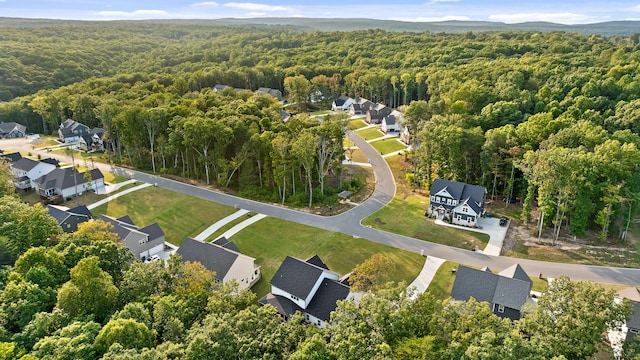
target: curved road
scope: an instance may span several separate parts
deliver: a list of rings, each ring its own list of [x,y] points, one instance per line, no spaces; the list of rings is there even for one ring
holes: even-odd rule
[[[491,256],[408,237],[362,226],[360,221],[383,207],[392,200],[395,194],[395,184],[391,171],[379,152],[352,132],[348,131],[347,135],[364,153],[370,159],[374,172],[376,184],[374,192],[371,197],[361,204],[344,213],[328,217],[320,216],[282,207],[241,198],[141,172],[101,163],[94,163],[101,170],[120,175],[133,177],[137,180],[154,184],[159,187],[183,193],[230,206],[264,214],[277,218],[358,237],[406,250],[433,256],[464,264],[482,267],[486,266],[497,269],[503,269],[518,262],[532,277],[539,273],[546,277],[556,277],[564,274],[575,280],[589,280],[604,283],[622,284],[632,286],[640,286],[640,269],[610,267],[556,263],[496,256]],[[70,162],[67,156],[34,150],[23,140],[0,140],[0,148],[18,150],[26,152],[39,153],[44,157],[53,157],[66,162]]]

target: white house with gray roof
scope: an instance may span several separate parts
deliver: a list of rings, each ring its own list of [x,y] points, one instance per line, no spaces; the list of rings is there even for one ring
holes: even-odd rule
[[[232,242],[222,237],[210,243],[204,242],[187,237],[176,253],[182,255],[182,261],[199,262],[207,269],[216,273],[216,282],[226,283],[230,281],[236,281],[241,289],[251,288],[261,277],[260,266],[255,264],[255,258],[250,257],[241,253],[237,246]]]
[[[127,247],[133,254],[136,258],[144,260],[163,251],[165,246],[165,234],[158,224],[154,223],[143,228],[140,228],[134,224],[130,217],[126,215],[119,218],[115,218],[105,215],[99,215],[98,219],[113,225],[111,232],[117,234],[123,245]]]
[[[68,119],[60,125],[58,130],[59,140],[65,143],[78,142],[82,136],[90,133],[89,127],[76,121],[72,119]]]
[[[5,138],[18,138],[26,136],[26,126],[15,122],[0,122],[0,139]]]
[[[430,189],[430,202],[427,211],[428,214],[436,217],[450,219],[454,224],[472,227],[476,226],[478,219],[484,214],[484,203],[487,191],[485,187],[441,179],[436,179]]]
[[[492,312],[498,316],[516,321],[522,317],[521,311],[523,306],[529,299],[530,294],[533,282],[519,264],[516,264],[494,275],[488,267],[480,270],[460,265],[456,272],[456,276],[451,293],[451,297],[457,301],[467,301],[472,297],[479,302],[486,302],[490,305]]]
[[[34,180],[36,192],[43,198],[51,198],[60,197],[63,199],[69,199],[82,194],[88,190],[95,190],[101,186],[104,186],[104,177],[99,169],[93,169],[89,172],[91,180],[90,185],[85,177],[85,173],[80,173],[73,169],[69,168],[55,168],[54,170]]]
[[[323,329],[330,321],[330,315],[335,309],[338,300],[355,300],[355,294],[351,293],[349,286],[339,280],[339,274],[329,270],[319,257],[315,256],[305,261],[293,257],[287,256],[271,280],[271,292],[258,301],[264,305],[273,305],[286,320],[298,310],[303,314],[306,322],[314,324]]]
[[[14,185],[17,189],[24,190],[36,187],[35,180],[49,173],[57,168],[57,166],[51,163],[43,161],[39,161],[28,158],[22,158],[10,164],[10,166],[14,179]]]

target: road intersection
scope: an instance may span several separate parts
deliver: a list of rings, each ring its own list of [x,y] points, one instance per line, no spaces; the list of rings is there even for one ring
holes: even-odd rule
[[[575,280],[589,280],[598,282],[636,286],[640,285],[640,269],[557,263],[489,255],[481,253],[447,246],[363,226],[360,221],[387,205],[395,196],[395,182],[390,169],[380,153],[353,132],[348,131],[347,135],[352,142],[361,149],[372,165],[376,181],[374,193],[363,203],[343,213],[326,217],[300,211],[273,204],[263,203],[230,195],[138,171],[96,162],[95,166],[101,170],[152,184],[159,187],[242,209],[326,230],[335,231],[413,252],[436,257],[467,265],[503,269],[518,263],[531,275],[540,275],[554,278],[564,274]],[[21,143],[15,140],[0,140],[0,148],[18,150],[26,152],[39,153],[44,157],[52,157],[65,162],[70,162],[66,155],[48,153],[31,148],[30,144],[23,139]]]

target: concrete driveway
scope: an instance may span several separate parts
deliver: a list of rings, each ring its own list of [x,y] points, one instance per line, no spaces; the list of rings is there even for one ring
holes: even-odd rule
[[[488,255],[499,256],[503,245],[510,222],[509,219],[507,226],[499,226],[500,218],[480,218],[478,221],[478,228],[473,228],[451,224],[450,224],[441,220],[435,220],[435,223],[442,226],[446,226],[469,231],[487,234],[490,238],[486,246],[483,250],[479,249],[475,251]]]

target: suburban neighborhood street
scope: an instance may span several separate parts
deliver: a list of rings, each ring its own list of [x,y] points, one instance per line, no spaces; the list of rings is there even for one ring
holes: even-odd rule
[[[351,131],[346,134],[363,152],[369,159],[375,175],[375,191],[365,202],[343,213],[328,217],[311,214],[273,204],[262,203],[187,184],[142,172],[96,162],[94,165],[102,171],[124,176],[170,190],[226,205],[322,229],[339,232],[373,241],[398,248],[463,264],[481,267],[487,266],[496,270],[502,270],[518,262],[530,275],[555,278],[561,275],[567,275],[574,280],[589,280],[604,283],[610,283],[640,286],[640,269],[622,268],[547,262],[490,255],[447,246],[374,229],[361,225],[361,220],[383,207],[392,200],[395,194],[395,183],[390,169],[378,151]],[[0,140],[0,149],[30,152],[35,155],[40,154],[43,158],[52,157],[64,162],[70,163],[70,158],[64,155],[49,153],[43,150],[32,149],[29,139]]]

